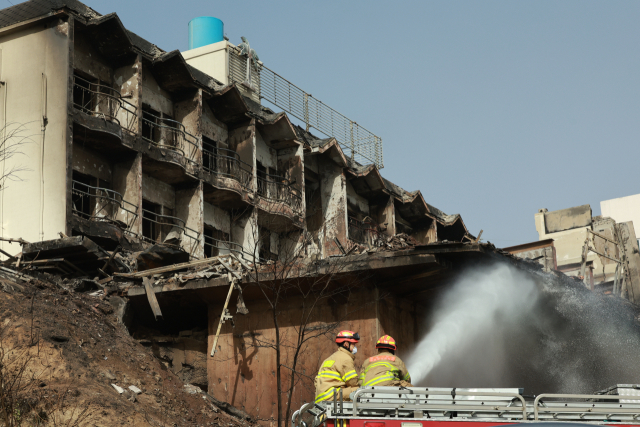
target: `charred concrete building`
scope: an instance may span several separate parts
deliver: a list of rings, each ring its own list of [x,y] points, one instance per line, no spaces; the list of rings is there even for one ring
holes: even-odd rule
[[[420,191],[409,192],[383,178],[381,140],[347,119],[339,135],[315,136],[323,124],[314,121],[313,108],[326,108],[296,86],[302,108],[277,112],[260,104],[269,94],[266,82],[281,78],[227,41],[186,52],[166,52],[125,28],[116,14],[102,15],[75,0],[31,0],[0,11],[0,123],[5,141],[23,141],[15,155],[2,158],[3,175],[25,167],[0,193],[2,253],[28,260],[28,269],[53,267],[70,279],[100,271],[109,283],[104,295],[130,301],[122,317],[137,337],[155,347],[173,371],[217,397],[268,423],[275,416],[273,318],[254,276],[248,278],[234,271],[258,263],[275,266],[293,251],[303,263],[313,263],[317,275],[326,274],[340,258],[340,271],[331,273],[339,284],[359,275],[364,284],[353,292],[358,304],[336,297],[322,302],[308,325],[310,331],[347,324],[371,344],[385,332],[394,335],[406,350],[418,339],[426,301],[445,284],[460,259],[502,256],[470,235],[460,215],[448,215],[427,203]],[[199,263],[144,270],[119,263],[107,274],[97,267],[111,263],[117,250],[141,252],[157,244],[185,254],[184,260]],[[319,363],[335,346],[325,334],[309,341],[292,394],[296,406],[313,397],[311,378]],[[292,298],[281,310],[283,333],[295,333],[301,300]],[[231,319],[227,303],[242,292],[249,314],[219,328],[222,321]],[[374,346],[365,344],[358,358],[372,354]],[[174,273],[197,265],[208,267],[204,270]],[[22,237],[23,247],[6,239]],[[290,116],[301,118],[302,126],[295,125]],[[215,358],[209,356],[211,348],[220,349]]]
[[[391,236],[402,231],[424,244],[440,240],[463,241],[469,236],[460,216],[448,216],[426,203],[420,192],[408,192],[382,178],[377,165],[360,165],[334,137],[320,139],[292,123],[285,112],[276,113],[260,104],[258,93],[231,81],[222,82],[189,65],[179,51],[166,52],[124,28],[116,14],[102,15],[74,0],[33,0],[0,11],[1,85],[0,124],[6,134],[19,125],[30,140],[20,148],[24,155],[2,160],[5,173],[16,165],[27,167],[1,194],[2,236],[20,236],[28,241],[53,239],[61,232],[69,236],[84,235],[109,248],[117,244],[133,248],[171,239],[196,259],[231,250],[252,254],[256,245],[256,230],[271,237],[260,253],[265,258],[276,258],[281,247],[294,244],[303,229],[314,235],[313,244],[307,251],[322,258],[348,248],[352,242],[371,245],[378,235]],[[219,53],[223,71],[228,69],[225,61],[247,62],[226,40],[227,47]],[[9,243],[3,242],[3,250],[16,252]]]
[[[570,276],[579,277],[590,289],[622,296],[636,303],[640,303],[640,257],[635,228],[632,221],[618,222],[608,216],[593,216],[590,204],[550,212],[546,209],[541,209],[535,216],[535,223],[540,241],[503,249],[516,256],[537,261],[544,267],[545,271],[558,270]]]

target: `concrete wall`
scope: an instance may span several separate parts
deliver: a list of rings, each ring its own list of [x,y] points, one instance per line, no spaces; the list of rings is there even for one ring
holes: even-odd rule
[[[369,204],[368,200],[361,196],[362,195],[357,194],[351,183],[348,180],[346,183],[346,190],[347,200],[348,206],[356,212],[369,216],[370,215]]]
[[[77,37],[74,41],[74,69],[79,70],[95,78],[111,84],[113,79],[113,71],[108,62],[91,44],[91,41],[85,37]]]
[[[174,187],[162,181],[156,179],[148,175],[143,173],[142,178],[142,195],[145,200],[161,205],[174,210],[176,206],[176,196]]]
[[[89,175],[111,183],[113,182],[111,165],[108,159],[103,155],[85,147],[77,143],[73,143],[73,169],[83,174]]]
[[[636,232],[636,239],[640,239],[640,194],[602,201],[600,202],[601,212],[602,216],[611,217],[618,223],[632,221]]]
[[[228,84],[228,58],[227,49],[229,44],[226,40],[216,43],[183,52],[182,54],[188,64],[209,75],[224,84]]]
[[[231,234],[231,215],[229,211],[223,209],[209,203],[204,202],[204,223],[221,231],[228,234]]]
[[[159,86],[152,73],[148,69],[142,73],[142,103],[149,105],[152,109],[172,117],[174,116],[173,105],[171,94]]]
[[[66,231],[67,187],[67,175],[70,170],[67,158],[67,139],[71,131],[67,125],[70,47],[69,24],[60,20],[51,23],[35,25],[9,34],[0,34],[0,80],[6,83],[0,85],[0,125],[5,136],[18,126],[23,126],[20,135],[28,137],[28,143],[19,148],[24,154],[3,161],[0,167],[3,174],[15,167],[25,166],[29,170],[22,170],[17,175],[20,181],[5,182],[0,193],[0,216],[2,224],[1,237],[23,238],[28,241],[36,241],[58,238],[58,232]],[[21,251],[19,246],[1,242],[0,246],[11,254]]]
[[[278,163],[277,160],[277,154],[276,150],[268,146],[268,145],[259,131],[256,130],[255,134],[256,136],[256,160],[261,163],[264,167],[268,167],[277,170]]]
[[[207,137],[219,143],[221,147],[228,148],[228,129],[227,125],[219,121],[214,115],[209,106],[205,103],[203,106],[202,125],[202,135]]]

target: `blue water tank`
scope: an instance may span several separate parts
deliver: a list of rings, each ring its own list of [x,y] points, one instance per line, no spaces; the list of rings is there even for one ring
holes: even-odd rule
[[[208,17],[205,16],[192,19],[188,25],[189,34],[188,39],[189,50],[219,42],[224,40],[224,34],[223,23],[220,19],[213,17]]]

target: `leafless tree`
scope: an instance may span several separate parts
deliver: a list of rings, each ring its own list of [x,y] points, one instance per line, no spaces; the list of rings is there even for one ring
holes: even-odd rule
[[[6,181],[18,181],[22,180],[21,173],[30,169],[15,162],[9,161],[20,155],[24,155],[23,149],[26,144],[33,142],[32,135],[28,135],[28,129],[27,124],[7,123],[0,130],[0,189],[6,188]],[[9,164],[7,170],[7,161]]]
[[[273,220],[263,221],[259,227],[256,222],[251,223],[254,240],[251,256],[252,260],[248,286],[257,286],[268,306],[274,330],[274,339],[270,340],[259,337],[253,337],[250,346],[268,348],[275,351],[275,362],[277,401],[277,426],[282,427],[290,415],[294,390],[301,381],[305,382],[307,388],[313,392],[315,373],[308,375],[298,370],[299,364],[314,356],[307,351],[310,342],[323,336],[331,336],[335,334],[343,321],[351,312],[363,306],[356,304],[350,305],[353,309],[345,311],[343,317],[326,322],[318,321],[321,308],[333,302],[345,305],[349,302],[354,291],[364,282],[363,275],[347,274],[348,264],[344,258],[336,257],[325,260],[318,260],[310,250],[314,245],[313,235],[304,230],[298,230],[278,233],[279,243],[276,259],[264,259],[270,252],[264,248],[272,244],[270,233],[264,233],[264,229],[276,228]],[[284,319],[285,313],[295,313],[295,318]],[[293,327],[285,328],[282,322],[289,322]],[[282,399],[286,395],[286,404]],[[287,310],[294,307],[295,311]]]

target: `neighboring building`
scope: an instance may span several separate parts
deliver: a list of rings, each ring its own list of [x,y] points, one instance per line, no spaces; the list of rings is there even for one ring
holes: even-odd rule
[[[636,230],[636,238],[640,240],[640,194],[633,195],[599,202],[600,203],[601,213],[603,217],[609,217],[613,219],[617,222],[626,222],[630,221],[634,223]]]
[[[285,112],[277,113],[261,105],[259,73],[254,73],[253,86],[239,83],[232,77],[244,71],[249,60],[227,41],[184,52],[192,67],[178,51],[166,52],[124,28],[116,14],[102,16],[76,0],[32,0],[0,11],[0,127],[24,126],[24,135],[30,135],[32,142],[21,147],[24,154],[4,161],[5,171],[18,164],[28,168],[2,191],[0,199],[2,238],[22,238],[31,242],[57,238],[59,234],[88,236],[106,248],[141,249],[159,241],[177,244],[195,258],[213,256],[230,250],[253,256],[257,249],[263,259],[275,259],[282,250],[297,243],[305,230],[315,236],[306,253],[322,258],[348,249],[355,243],[374,247],[377,239],[404,231],[421,243],[472,240],[460,216],[450,216],[426,203],[419,191],[408,192],[382,178],[377,164],[363,165],[354,160],[373,147],[377,154],[368,157],[381,164],[380,138],[352,144],[350,153],[334,138],[318,139],[307,130],[293,125]],[[1,248],[11,253],[20,252],[20,246],[3,241]]]
[[[535,215],[535,222],[540,241],[507,248],[504,250],[519,257],[538,261],[546,271],[554,269],[571,276],[579,276],[590,289],[605,292],[611,292],[624,296],[637,303],[640,302],[640,259],[634,226],[631,221],[618,223],[612,218],[601,216],[593,217],[590,205],[584,205],[550,212],[543,208]]]

